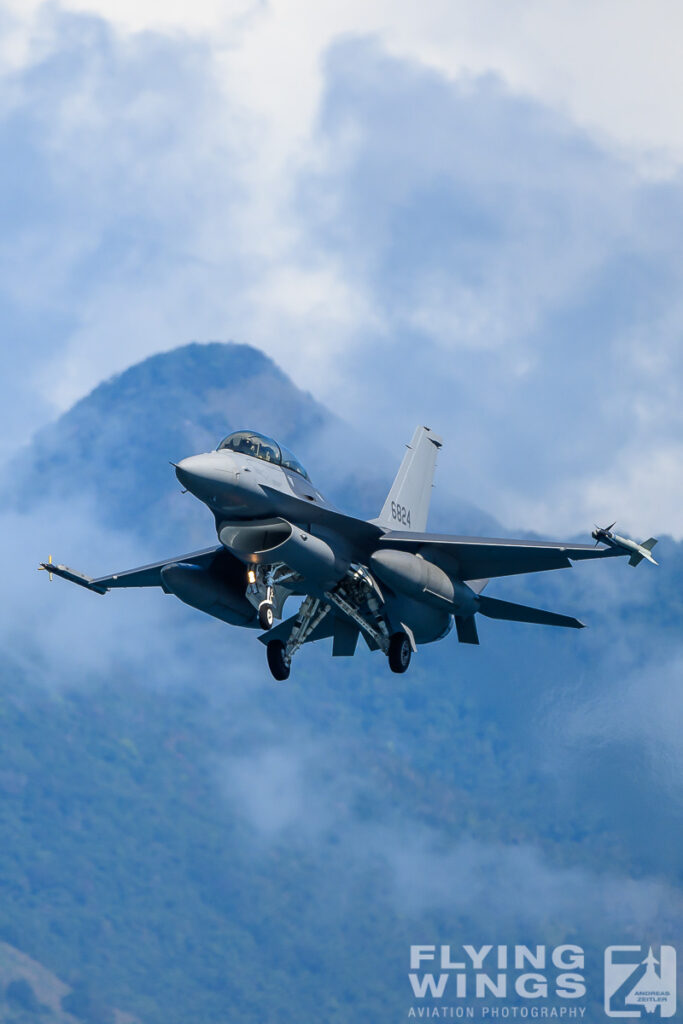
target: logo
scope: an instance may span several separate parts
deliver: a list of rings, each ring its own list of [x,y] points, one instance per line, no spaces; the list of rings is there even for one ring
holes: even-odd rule
[[[410,969],[409,980],[415,999],[496,1000],[513,999],[520,1002],[557,998],[562,1003],[582,999],[586,994],[584,969],[585,957],[583,947],[567,944],[554,947],[517,945],[512,946],[487,944],[482,946],[414,945],[410,946]],[[487,1011],[482,1008],[482,1014],[486,1017]],[[527,1016],[529,1011],[519,1014]]]
[[[660,945],[658,959],[650,946],[645,956],[645,946],[608,946],[605,951],[604,972],[604,1012],[610,1017],[631,1018],[643,1017],[647,1014],[654,1014],[657,1009],[661,1018],[672,1017],[676,1009],[676,952],[673,946]]]

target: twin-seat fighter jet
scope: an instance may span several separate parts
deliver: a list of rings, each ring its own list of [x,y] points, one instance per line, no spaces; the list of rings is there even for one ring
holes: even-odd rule
[[[443,442],[427,427],[417,427],[379,516],[368,522],[342,513],[323,498],[293,454],[267,436],[243,429],[227,436],[215,451],[186,458],[174,467],[181,485],[208,506],[215,519],[218,541],[216,546],[108,576],[92,578],[50,561],[40,567],[102,595],[115,588],[158,587],[192,606],[231,625],[260,628],[270,670],[278,681],[288,678],[292,659],[303,644],[331,636],[333,656],[353,656],[360,634],[371,650],[381,650],[393,672],[405,672],[417,647],[444,638],[454,625],[460,643],[479,644],[476,614],[490,618],[574,628],[584,625],[576,618],[483,595],[491,578],[569,567],[573,561],[628,555],[631,564],[652,559],[653,537],[641,545],[612,533],[610,528],[594,531],[595,545],[455,536],[425,533],[437,453]],[[288,597],[303,597],[295,613],[282,619]]]

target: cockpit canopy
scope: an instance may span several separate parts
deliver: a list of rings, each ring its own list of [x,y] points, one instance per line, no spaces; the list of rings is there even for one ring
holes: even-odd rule
[[[293,471],[309,480],[307,472],[292,453],[286,448],[267,436],[253,431],[243,430],[230,433],[218,446],[217,451],[226,449],[234,451],[276,464]]]

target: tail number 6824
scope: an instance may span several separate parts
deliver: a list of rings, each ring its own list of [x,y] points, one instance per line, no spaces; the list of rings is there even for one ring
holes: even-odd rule
[[[391,505],[392,518],[402,525],[406,525],[410,527],[411,523],[411,516],[410,509],[392,500]]]

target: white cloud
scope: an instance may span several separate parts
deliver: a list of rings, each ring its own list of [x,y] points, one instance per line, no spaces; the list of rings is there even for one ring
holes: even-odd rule
[[[680,207],[677,184],[643,184],[629,162],[599,148],[548,104],[589,122],[579,108],[586,75],[601,98],[619,81],[624,95],[645,71],[644,55],[628,78],[615,57],[598,91],[596,54],[607,47],[612,6],[554,4],[555,25],[571,21],[573,51],[550,23],[546,5],[495,6],[431,3],[418,9],[385,4],[236,4],[88,6],[77,9],[100,11],[116,28],[37,5],[9,11],[28,38],[23,70],[10,76],[4,126],[12,202],[0,249],[8,337],[24,354],[4,353],[7,391],[2,442],[8,451],[45,419],[130,362],[189,340],[221,337],[254,343],[276,358],[299,384],[358,424],[372,423],[386,445],[403,443],[418,420],[429,420],[447,436],[439,483],[482,504],[509,524],[570,533],[612,507],[633,532],[682,532],[677,380],[683,312],[671,297],[680,291],[680,252],[669,228]],[[619,32],[633,39],[644,13],[628,4]],[[650,143],[632,126],[617,141],[648,156]],[[351,41],[328,50],[341,36],[372,32],[381,43]],[[654,38],[664,22],[648,16],[642,38]],[[473,72],[494,70],[504,78],[480,79]],[[595,437],[605,458],[595,459]]]
[[[221,699],[238,706],[253,699],[254,690],[270,684],[259,643],[248,643],[240,632],[185,605],[157,588],[128,589],[100,596],[54,577],[52,583],[37,565],[52,553],[55,563],[66,563],[92,577],[150,562],[150,550],[127,533],[102,526],[96,502],[81,495],[69,501],[47,501],[37,510],[0,513],[2,535],[12,540],[4,552],[4,568],[0,584],[0,644],[7,657],[36,684],[52,688],[82,687],[128,675],[159,689],[188,686],[188,679],[207,680],[207,693],[215,690],[216,666],[224,665],[229,650],[230,676],[235,685],[221,691]]]
[[[376,872],[381,881],[377,891],[394,902],[402,917],[440,911],[463,918],[474,917],[480,927],[580,930],[598,939],[601,928],[641,930],[670,926],[680,914],[681,898],[668,885],[653,878],[629,878],[609,863],[603,873],[577,862],[553,863],[541,849],[529,842],[503,842],[462,835],[454,837],[414,819],[399,806],[396,811],[401,820],[392,823],[357,813],[367,794],[365,781],[343,751],[289,735],[284,741],[271,736],[263,743],[250,738],[250,753],[221,759],[216,768],[219,785],[232,806],[252,828],[257,839],[311,853],[328,850],[327,841],[339,842],[346,871],[337,882],[346,886],[357,872]],[[586,733],[585,722],[565,721],[571,741],[597,735],[604,723],[600,715]],[[622,715],[626,728],[635,729],[631,705]],[[613,694],[604,705],[614,708]]]
[[[301,0],[197,0],[193,3],[144,0],[63,0],[62,9],[100,15],[125,33],[152,30],[212,37],[217,53],[224,51],[223,69],[231,92],[238,85],[242,104],[265,122],[272,147],[293,154],[296,146],[308,137],[322,89],[320,59],[330,43],[347,33],[375,34],[391,53],[418,61],[454,78],[465,71],[479,74],[491,71],[502,76],[509,85],[569,113],[581,125],[634,152],[646,165],[664,167],[683,158],[683,130],[676,100],[683,88],[683,73],[677,41],[683,28],[683,15],[677,0],[659,0],[654,6],[641,0],[605,0],[597,5],[586,0],[516,0],[501,5],[500,0],[429,0],[423,4],[324,0],[314,5]],[[43,4],[34,0],[5,0],[4,6],[27,34]],[[17,61],[29,52],[15,43]]]
[[[632,753],[634,772],[645,770],[650,778],[645,783],[656,787],[673,816],[679,813],[683,798],[683,736],[680,729],[683,704],[680,682],[683,677],[683,657],[678,650],[670,654],[664,652],[654,653],[646,668],[635,667],[611,680],[588,700],[577,702],[571,707],[562,707],[562,722],[554,721],[551,726],[562,741],[554,752],[549,748],[545,753],[551,762],[557,757],[566,772],[568,762],[582,762],[589,747],[603,751],[620,743],[627,744]]]
[[[449,846],[428,830],[407,830],[399,838],[387,836],[384,848],[401,910],[416,913],[430,908],[473,915],[479,925],[500,927],[590,929],[594,936],[602,928],[626,928],[634,930],[661,927],[665,920],[674,921],[680,909],[680,896],[667,885],[651,880],[636,880],[579,867],[556,866],[550,863],[540,850],[528,844],[507,844],[464,839]]]
[[[248,755],[223,758],[217,768],[219,784],[227,799],[233,802],[257,833],[265,838],[274,839],[286,835],[296,838],[297,842],[319,836],[333,824],[335,819],[333,791],[330,770],[324,766],[331,752],[303,737],[293,744],[291,734],[286,742],[266,747]]]
[[[62,682],[67,686],[76,679],[86,680],[110,672],[113,666],[128,666],[147,647],[147,656],[161,657],[169,670],[174,658],[163,655],[164,644],[152,638],[163,636],[164,603],[167,611],[172,611],[162,599],[160,591],[133,591],[128,594],[111,594],[104,598],[55,579],[49,585],[46,572],[37,572],[38,563],[54,551],[56,562],[63,562],[66,552],[78,550],[82,568],[96,575],[113,570],[115,565],[128,566],[146,563],[143,553],[128,536],[100,527],[92,503],[75,501],[69,504],[49,503],[38,513],[3,513],[0,522],[4,535],[13,539],[6,553],[6,566],[0,589],[3,617],[0,633],[3,648],[39,681]]]
[[[518,523],[532,520],[540,531],[570,531],[580,525],[590,528],[593,523],[608,523],[619,517],[619,529],[642,541],[651,535],[653,529],[665,529],[679,537],[683,534],[683,515],[681,511],[681,481],[683,474],[683,442],[664,442],[654,436],[649,446],[642,439],[626,440],[621,451],[601,454],[600,464],[592,474],[586,473],[551,485],[542,501],[531,495],[509,494],[506,501],[509,516]]]

